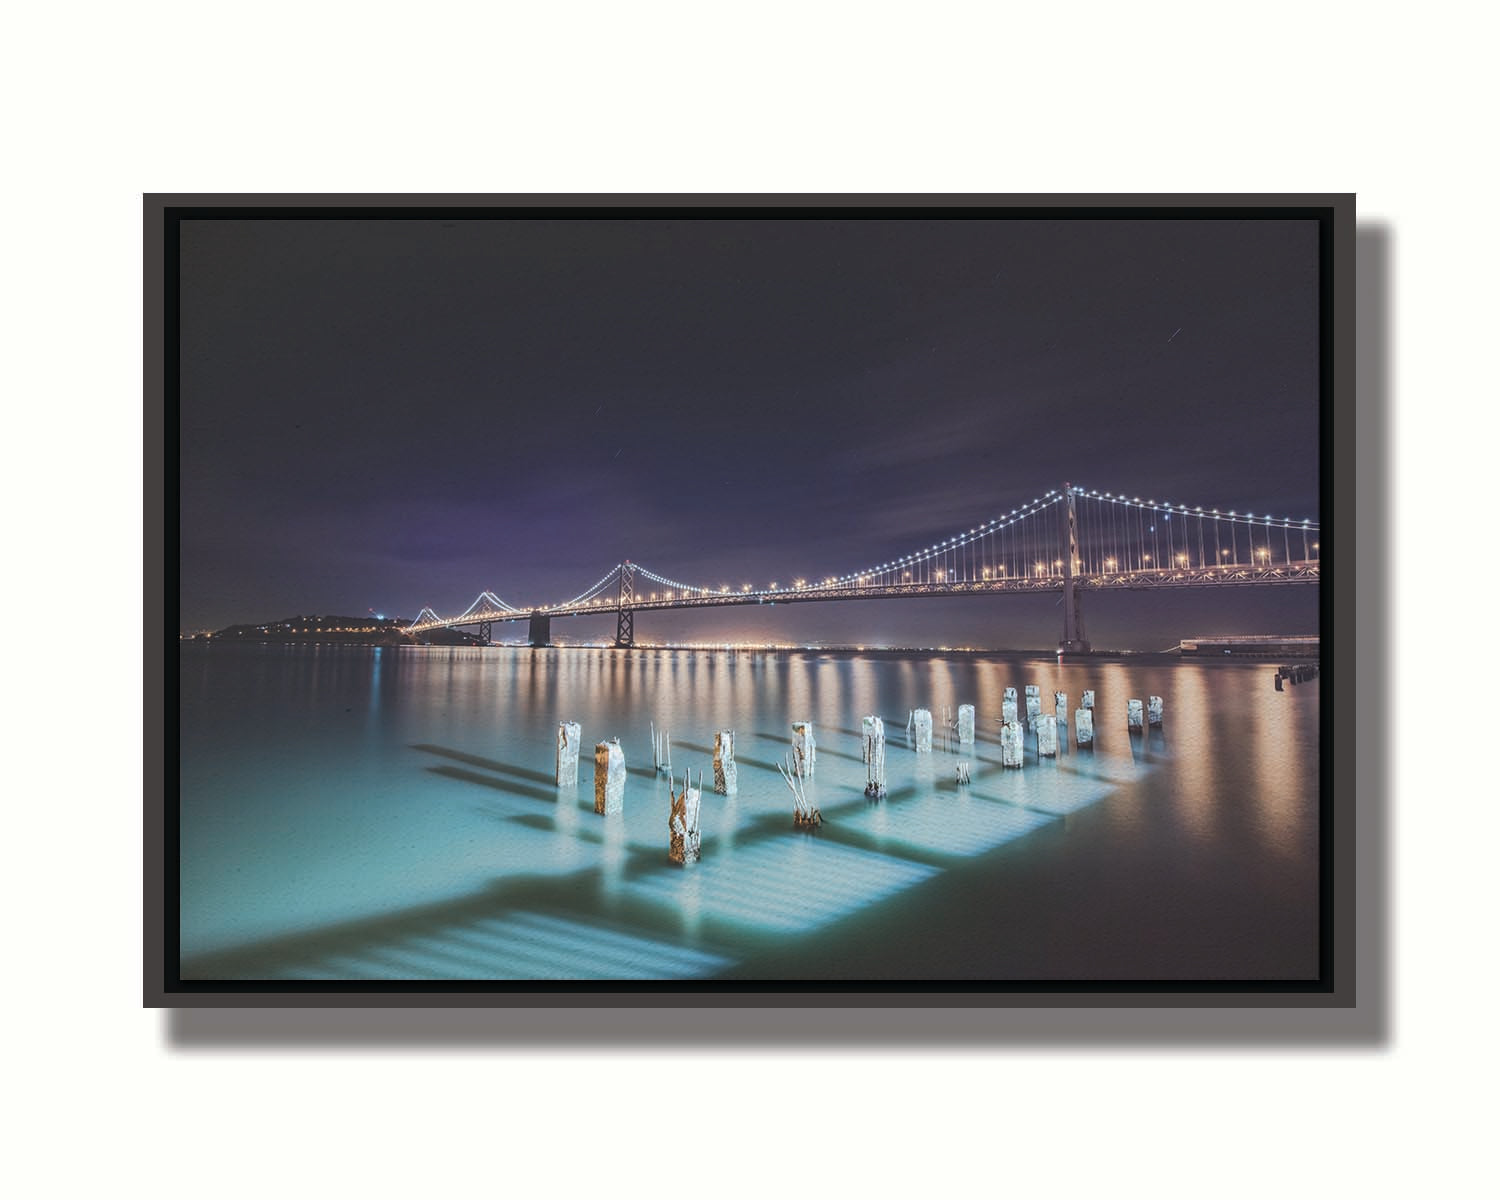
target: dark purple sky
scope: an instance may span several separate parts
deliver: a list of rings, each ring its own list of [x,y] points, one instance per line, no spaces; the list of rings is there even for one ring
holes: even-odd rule
[[[181,225],[181,628],[193,630],[309,612],[458,613],[485,587],[516,604],[550,603],[575,595],[625,556],[687,583],[737,585],[843,573],[908,551],[1004,512],[1064,482],[1208,507],[1318,518],[1317,227],[1310,221],[1170,220],[191,220]],[[859,602],[637,617],[641,640],[816,639],[839,642],[1048,646],[1061,630],[1054,597],[995,597],[957,601]],[[1158,646],[1197,632],[1315,632],[1316,589],[1241,588],[1224,593],[1089,596],[1089,635],[1098,646]],[[554,632],[572,638],[613,635],[612,619],[558,621]]]

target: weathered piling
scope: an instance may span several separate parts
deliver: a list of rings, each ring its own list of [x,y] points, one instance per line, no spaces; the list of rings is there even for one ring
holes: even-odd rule
[[[1095,694],[1093,690],[1084,690],[1082,694],[1082,706],[1084,709],[1091,710],[1095,707]]]
[[[930,710],[919,708],[912,712],[910,724],[913,732],[913,745],[916,753],[930,753],[932,749],[932,716]]]
[[[654,767],[659,772],[664,772],[670,775],[672,770],[671,761],[670,735],[665,730],[657,731],[651,721],[651,738],[652,742]]]
[[[1057,690],[1054,694],[1054,713],[1059,724],[1066,725],[1068,716],[1068,693]]]
[[[1025,687],[1025,702],[1026,720],[1029,725],[1034,725],[1040,716],[1041,712],[1040,690],[1038,685],[1028,683]]]
[[[690,787],[686,772],[682,793],[678,795],[671,791],[671,808],[669,816],[669,860],[680,865],[687,865],[699,861],[701,842],[700,820],[701,804],[701,771],[698,788]]]
[[[581,745],[581,726],[576,722],[559,722],[557,737],[556,770],[556,783],[560,786],[577,784],[578,763]]]
[[[792,795],[794,802],[794,827],[807,830],[813,829],[822,824],[821,812],[807,799],[803,775],[798,772],[795,754],[789,754],[785,765],[778,763],[777,768]]]
[[[1278,672],[1274,677],[1274,683],[1275,689],[1279,692],[1284,690],[1283,685],[1283,676],[1281,672]]]
[[[1024,764],[1024,735],[1021,725],[1017,722],[1007,722],[1001,728],[1001,751],[1002,765],[1006,767],[1021,768]]]
[[[1130,731],[1140,731],[1144,726],[1144,715],[1143,704],[1140,699],[1129,699],[1127,703],[1127,726]]]
[[[956,764],[956,782],[961,785],[966,785],[970,783],[970,764],[966,761],[961,761]]]
[[[972,745],[975,740],[975,710],[973,704],[961,704],[958,709],[957,728],[958,741],[959,745]]]
[[[816,744],[813,731],[813,726],[810,720],[792,723],[793,745],[793,757],[797,772],[801,777],[810,777],[815,773],[816,755]]]
[[[1158,726],[1162,725],[1163,709],[1163,701],[1161,697],[1152,695],[1148,698],[1147,714],[1149,725]]]
[[[864,761],[866,765],[867,783],[864,794],[871,799],[881,799],[887,795],[885,756],[885,736],[882,718],[873,715],[864,717],[862,725]]]
[[[734,756],[735,733],[731,730],[722,730],[715,733],[713,760],[714,792],[723,795],[733,795],[737,793],[737,768]]]
[[[1091,747],[1093,742],[1093,719],[1092,710],[1080,708],[1075,714],[1075,732],[1076,744],[1080,747]]]
[[[1017,689],[1013,686],[1009,686],[1004,689],[1003,696],[1003,701],[1009,702],[1013,704],[1017,703]]]
[[[1002,724],[1007,723],[1014,723],[1018,720],[1017,701],[1013,699],[1005,699],[1002,703]]]
[[[1058,752],[1058,722],[1055,714],[1050,713],[1041,715],[1037,725],[1038,753],[1039,757],[1056,757]]]
[[[601,815],[607,815],[623,811],[623,796],[626,774],[623,750],[617,737],[608,742],[596,744],[595,755],[595,812]]]

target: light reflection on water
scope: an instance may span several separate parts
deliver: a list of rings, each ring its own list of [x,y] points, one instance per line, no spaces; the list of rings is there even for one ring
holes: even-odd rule
[[[1270,666],[1143,659],[1067,663],[1017,656],[750,654],[663,651],[185,647],[181,655],[181,944],[186,978],[518,978],[1305,978],[1317,973],[1317,684],[1274,692]],[[997,718],[1004,686],[1065,690],[1074,709],[1086,687],[1097,691],[1095,749],[1079,751],[1060,727],[1058,759],[1037,759],[1034,734],[1022,772],[1001,768]],[[703,862],[685,869],[667,863],[668,782],[652,770],[648,721],[672,733],[674,768],[704,772]],[[815,836],[792,830],[790,798],[776,771],[795,719],[813,720],[819,752],[808,794],[828,820]],[[592,744],[619,735],[629,770],[624,814],[603,819],[593,812]],[[870,712],[886,719],[890,798],[873,807],[864,797],[859,718]],[[585,740],[575,789],[552,783],[556,723],[579,720]],[[738,731],[739,795],[711,794],[713,733]],[[1131,738],[1124,728],[1127,699],[1164,696],[1165,728]],[[941,711],[975,703],[977,744],[944,748]],[[935,713],[934,753],[916,755],[905,738],[906,713],[917,706]],[[954,765],[971,762],[972,784],[957,785]]]

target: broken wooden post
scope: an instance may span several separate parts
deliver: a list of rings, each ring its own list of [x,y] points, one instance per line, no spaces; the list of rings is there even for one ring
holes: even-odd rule
[[[803,777],[810,777],[815,773],[816,747],[812,723],[807,721],[792,723],[794,763],[798,774]]]
[[[1092,746],[1093,738],[1093,727],[1092,710],[1080,708],[1075,714],[1075,729],[1076,743],[1079,747]]]
[[[1035,724],[1040,717],[1041,707],[1039,686],[1034,684],[1027,684],[1025,688],[1026,717],[1028,724]]]
[[[1007,722],[1002,726],[1001,739],[1002,766],[1020,768],[1024,765],[1024,737],[1021,725],[1016,722]]]
[[[1149,725],[1158,726],[1162,725],[1163,707],[1163,699],[1159,696],[1150,696],[1148,702],[1147,713]]]
[[[1068,704],[1068,696],[1066,692],[1056,691],[1054,695],[1054,712],[1058,723],[1063,725],[1067,724]]]
[[[1007,701],[1013,704],[1017,702],[1017,689],[1013,686],[1009,686],[1004,689],[1003,697],[1003,701]]]
[[[1128,729],[1132,731],[1140,731],[1144,726],[1143,705],[1141,699],[1129,699],[1127,707],[1127,721]]]
[[[964,704],[959,706],[957,724],[958,745],[972,745],[975,740],[975,710],[973,704]]]
[[[714,792],[723,795],[733,795],[737,793],[737,768],[734,757],[734,745],[735,735],[732,730],[716,731],[713,758]]]
[[[623,751],[618,738],[613,738],[609,742],[596,744],[595,757],[595,811],[602,816],[623,811],[623,795],[626,773]]]
[[[913,711],[912,718],[913,740],[914,749],[918,753],[930,753],[932,749],[932,718],[930,710],[920,708]]]
[[[789,754],[786,765],[777,762],[777,769],[791,792],[794,802],[794,827],[807,830],[814,829],[822,823],[821,813],[807,799],[803,777],[798,770],[795,754]]]
[[[577,784],[577,772],[581,743],[581,726],[573,722],[559,722],[557,737],[556,764],[556,783],[560,786]]]
[[[882,718],[873,715],[864,717],[862,725],[864,758],[867,770],[867,784],[864,794],[868,799],[883,799],[887,793],[885,763],[885,736]]]
[[[1002,723],[1015,723],[1018,717],[1017,700],[1011,696],[1002,701]],[[1009,693],[1015,689],[1007,689]]]
[[[1082,705],[1084,709],[1092,710],[1095,706],[1095,696],[1093,690],[1085,690],[1082,694]]]
[[[970,764],[966,761],[961,761],[956,764],[957,783],[961,785],[966,785],[970,783]]]
[[[671,774],[670,742],[669,732],[655,730],[654,722],[651,722],[651,737],[652,741],[654,766],[657,771]]]
[[[1039,757],[1056,757],[1058,750],[1058,722],[1055,714],[1048,713],[1040,716],[1037,726],[1038,750]]]
[[[699,861],[701,838],[699,821],[701,808],[701,775],[700,771],[699,788],[691,788],[685,772],[683,792],[679,796],[673,792],[669,781],[669,794],[671,798],[671,808],[669,816],[669,860],[680,865],[687,865]]]

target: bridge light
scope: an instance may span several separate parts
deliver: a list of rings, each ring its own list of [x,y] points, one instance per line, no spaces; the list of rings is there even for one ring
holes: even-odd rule
[[[1149,564],[1151,561],[1151,555],[1143,555],[1143,562]]]
[[[1116,560],[1113,558],[1107,558],[1105,561],[1105,566],[1109,569],[1113,570],[1116,565]]]

